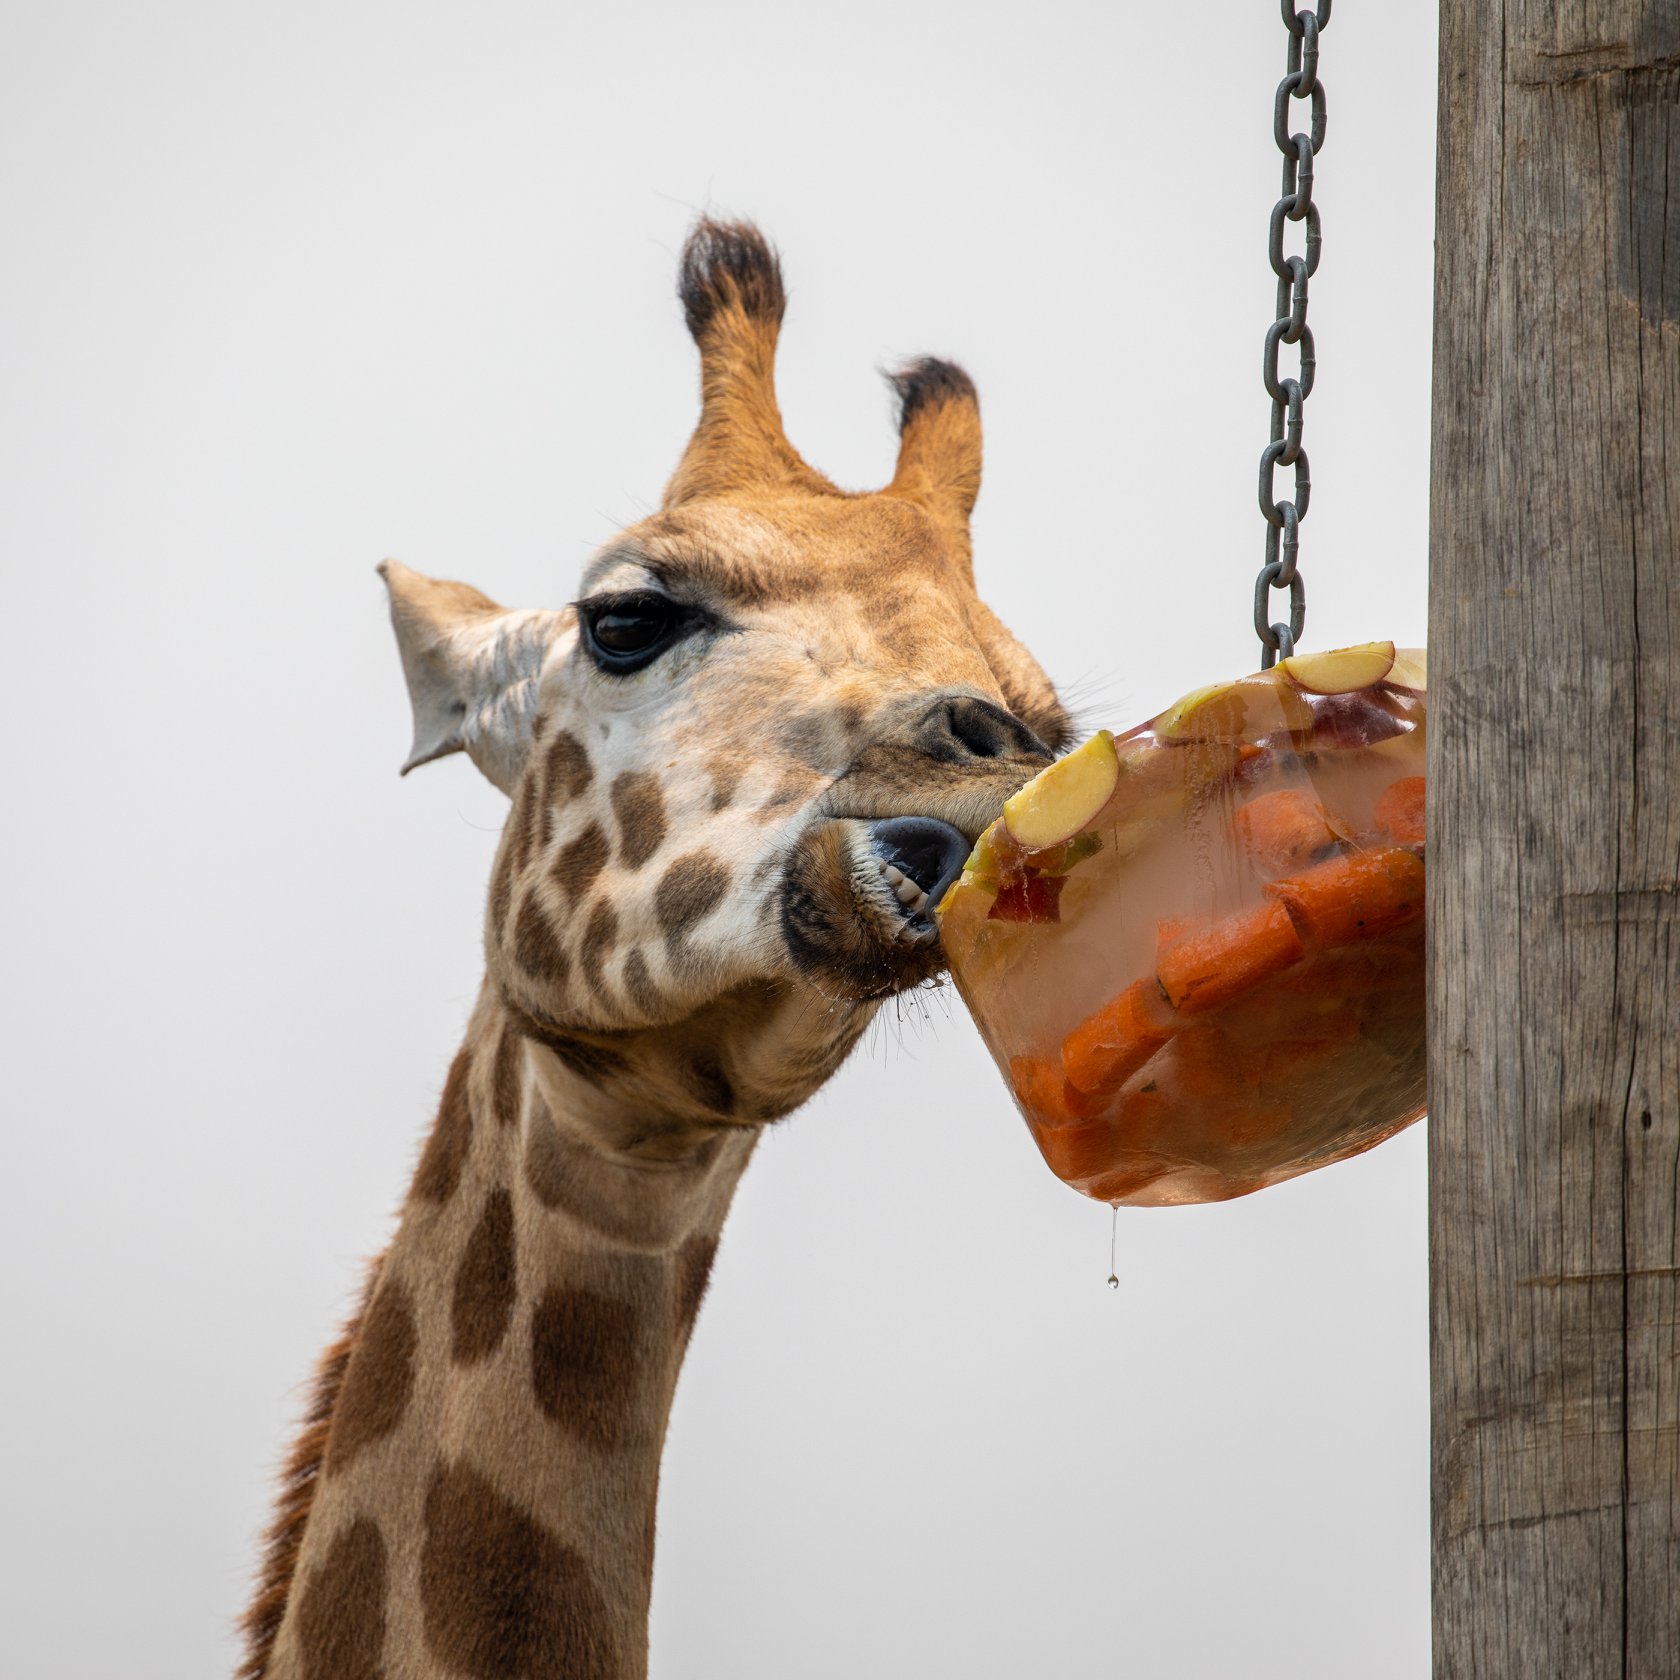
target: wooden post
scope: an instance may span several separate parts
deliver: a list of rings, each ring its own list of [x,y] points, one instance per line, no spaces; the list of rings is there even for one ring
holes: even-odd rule
[[[1431,570],[1430,1122],[1435,1648],[1437,1680],[1665,1680],[1680,1675],[1680,786],[1680,0],[1442,0]]]

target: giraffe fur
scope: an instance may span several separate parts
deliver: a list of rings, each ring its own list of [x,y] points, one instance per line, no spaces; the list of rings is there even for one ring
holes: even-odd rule
[[[657,511],[619,533],[588,563],[571,602],[509,611],[469,586],[382,566],[416,727],[405,770],[461,750],[512,800],[486,893],[483,982],[392,1238],[343,1337],[325,1357],[282,1489],[246,1631],[240,1680],[639,1680],[645,1676],[659,1468],[669,1411],[731,1201],[764,1128],[795,1110],[839,1068],[885,997],[938,979],[943,960],[931,914],[942,873],[1071,732],[1053,685],[975,592],[968,519],[980,486],[981,432],[975,387],[955,364],[923,359],[895,376],[901,443],[893,479],[878,493],[844,492],[800,458],[782,429],[772,369],[787,298],[776,253],[751,224],[703,220],[689,236],[678,291],[701,361],[701,415]]]

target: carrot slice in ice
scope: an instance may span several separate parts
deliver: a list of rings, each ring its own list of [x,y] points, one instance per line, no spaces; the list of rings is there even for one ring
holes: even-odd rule
[[[1247,1092],[1260,1078],[1261,1056],[1232,1042],[1216,1020],[1202,1020],[1179,1036],[1173,1046],[1169,1073],[1172,1092],[1195,1098],[1227,1098]]]
[[[1404,949],[1393,942],[1372,940],[1321,952],[1279,984],[1277,992],[1289,995],[1288,1009],[1298,1008],[1301,1001],[1328,998],[1343,998],[1364,994],[1387,983],[1390,972],[1402,955]]]
[[[1045,1161],[1059,1178],[1070,1184],[1111,1170],[1124,1148],[1115,1122],[1106,1116],[1068,1124],[1035,1129],[1035,1136]]]
[[[1032,1117],[1042,1126],[1055,1127],[1094,1117],[1104,1111],[1112,1094],[1089,1095],[1068,1083],[1059,1063],[1051,1059],[1024,1055],[1011,1058],[1011,1074],[1016,1095]]]
[[[1130,1092],[1123,1099],[1116,1119],[1118,1128],[1129,1150],[1150,1150],[1170,1117],[1170,1106],[1167,1096],[1152,1079],[1141,1089]]]
[[[1379,797],[1374,810],[1374,824],[1402,845],[1423,845],[1425,841],[1425,778],[1420,775],[1398,779]]]
[[[1420,918],[1424,912],[1424,862],[1413,852],[1402,849],[1385,849],[1345,855],[1325,862],[1294,877],[1269,884],[1264,890],[1275,898],[1307,939],[1322,947],[1349,945],[1388,934]]]
[[[1249,1103],[1232,1109],[1227,1118],[1226,1127],[1229,1143],[1238,1146],[1253,1146],[1273,1141],[1289,1127],[1293,1118],[1291,1107],[1279,1101],[1263,1099],[1256,1094]]]
[[[1215,1017],[1215,1022],[1234,1048],[1235,1058],[1255,1064],[1281,1045],[1295,1046],[1310,1054],[1350,1041],[1357,1033],[1360,1015],[1384,966],[1365,962],[1361,946],[1348,946],[1308,959],[1261,991],[1252,993]],[[1386,943],[1377,947],[1386,957],[1393,949]]]
[[[1156,926],[1156,947],[1157,963],[1162,954],[1185,937],[1199,925],[1197,918],[1186,916],[1158,919]]]
[[[1169,1001],[1183,1013],[1190,1014],[1217,1008],[1291,966],[1302,957],[1303,949],[1292,918],[1282,904],[1272,903],[1221,920],[1185,937],[1160,957],[1157,976]]]
[[[1112,1001],[1080,1023],[1063,1041],[1062,1058],[1068,1082],[1082,1092],[1114,1092],[1173,1036],[1173,1022],[1154,977],[1135,982]]]
[[[1308,790],[1287,788],[1260,795],[1238,808],[1233,819],[1234,834],[1243,848],[1261,869],[1271,874],[1287,873],[1310,863],[1338,842],[1323,806]]]

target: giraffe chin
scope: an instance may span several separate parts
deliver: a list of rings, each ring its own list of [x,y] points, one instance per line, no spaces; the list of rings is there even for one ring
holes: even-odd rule
[[[783,874],[782,929],[792,960],[810,982],[826,995],[861,1000],[884,998],[936,978],[946,964],[932,909],[960,868],[970,843],[959,830],[935,818],[907,817],[871,822],[841,818],[816,824],[798,842]]]

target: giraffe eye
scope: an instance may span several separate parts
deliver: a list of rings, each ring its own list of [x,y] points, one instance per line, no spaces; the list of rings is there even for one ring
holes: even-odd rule
[[[644,668],[692,624],[687,612],[677,603],[660,594],[645,592],[600,598],[580,603],[579,612],[586,648],[600,669],[615,674],[625,674]]]

